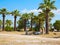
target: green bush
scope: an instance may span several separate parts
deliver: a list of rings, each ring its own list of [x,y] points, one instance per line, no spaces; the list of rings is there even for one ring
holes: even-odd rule
[[[53,25],[55,29],[57,29],[58,32],[60,29],[60,20],[56,20],[56,21]]]
[[[13,27],[6,26],[5,29],[5,31],[13,31]]]

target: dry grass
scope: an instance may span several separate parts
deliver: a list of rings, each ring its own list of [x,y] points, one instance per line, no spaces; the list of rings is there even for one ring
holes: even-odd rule
[[[60,37],[60,32],[49,32],[49,34],[45,34],[39,35],[32,35],[34,36],[45,37],[49,38]],[[10,32],[4,31],[3,32],[1,31],[0,33],[7,34],[16,34],[21,35],[25,35],[25,32],[20,32],[14,31]]]
[[[49,32],[49,34],[45,34],[39,35],[42,37],[52,38],[56,38],[54,37],[59,38],[60,38],[60,32]]]
[[[5,31],[4,32],[0,32],[0,45],[60,45],[60,38],[57,38],[57,39],[56,38],[46,38],[46,37],[55,37],[55,36],[60,36],[60,32],[51,32],[49,34],[46,35],[46,34],[43,34],[43,35],[22,35],[22,34],[25,34],[25,32],[17,32],[15,31],[15,32],[5,32]],[[55,34],[55,33],[57,33]],[[45,38],[44,38],[45,37]]]

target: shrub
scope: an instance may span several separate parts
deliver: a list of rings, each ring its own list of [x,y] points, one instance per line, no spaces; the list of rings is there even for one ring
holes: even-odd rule
[[[13,27],[6,26],[5,29],[5,31],[13,31]]]

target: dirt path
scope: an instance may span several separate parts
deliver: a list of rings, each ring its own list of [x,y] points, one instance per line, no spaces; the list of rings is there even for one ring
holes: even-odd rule
[[[57,38],[46,38],[34,36],[26,35],[13,34],[4,34],[0,33],[0,45],[60,45],[60,38],[56,39]]]

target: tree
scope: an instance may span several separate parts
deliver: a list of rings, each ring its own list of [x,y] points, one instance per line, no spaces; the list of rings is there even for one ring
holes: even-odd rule
[[[50,12],[49,12],[48,16],[49,14],[49,23],[48,21],[49,27],[48,27],[50,31],[51,29],[52,24],[50,23],[53,17],[54,17],[54,13]]]
[[[30,20],[30,18],[29,14],[25,13],[24,14],[23,13],[21,17],[24,21],[24,31],[26,31],[26,36],[28,34],[26,28],[26,24],[28,20],[29,18]]]
[[[39,12],[38,16],[40,20],[43,20],[41,21],[45,22],[45,16],[43,11],[41,12]],[[54,16],[54,13],[50,12],[48,13],[49,19],[48,17],[49,22],[48,20],[49,27],[49,31],[50,29],[50,22]],[[41,24],[42,24],[42,23],[41,22]]]
[[[34,16],[33,20],[33,24],[34,24],[37,31],[40,31],[40,28],[41,30],[44,25],[44,16],[42,12],[41,12],[36,16]]]
[[[12,22],[11,20],[6,20],[6,24],[5,22],[6,26],[11,26]]]
[[[14,16],[14,31],[16,31],[16,20],[17,16],[20,16],[20,14],[18,10],[15,10],[10,13]]]
[[[31,19],[33,19],[32,23],[34,27],[35,32],[36,31],[39,31],[39,20],[37,15],[34,15],[34,18]]]
[[[53,24],[54,28],[58,30],[59,32],[60,28],[60,20],[55,20],[57,21]]]
[[[5,22],[6,26],[5,28],[7,31],[11,31],[11,27],[12,21],[10,20],[6,20],[6,24]]]
[[[21,17],[17,22],[18,26],[17,28],[20,32],[20,29],[23,29],[24,27],[24,21]]]
[[[42,27],[43,28],[44,23],[45,19],[44,13],[42,12],[41,11],[38,15],[38,19],[39,25],[38,23],[39,27],[39,31]]]
[[[32,24],[33,26],[32,21],[34,20],[32,20],[34,17],[34,13],[32,12],[30,13],[29,13],[31,21],[31,29],[29,30],[32,30]]]
[[[2,29],[4,32],[5,28],[5,17],[8,13],[9,15],[9,12],[7,12],[6,8],[2,8],[1,10],[0,8],[0,14],[2,14],[3,18],[3,24]]]
[[[48,14],[52,9],[56,9],[55,4],[54,6],[55,0],[51,1],[52,0],[43,0],[43,3],[40,3],[39,7],[38,8],[38,9],[42,9],[42,11],[45,10],[45,13],[44,11],[46,18],[45,17],[46,21],[46,34],[50,33],[48,32],[49,28],[49,22],[48,24],[49,20],[49,15]]]
[[[40,11],[38,15],[39,23],[39,31],[41,27],[42,29],[45,21],[45,16],[43,10],[41,13]],[[49,20],[48,25],[49,23],[49,31],[50,29],[50,22],[53,17],[54,17],[54,13],[50,12],[47,14],[49,15],[49,19],[47,20]]]

